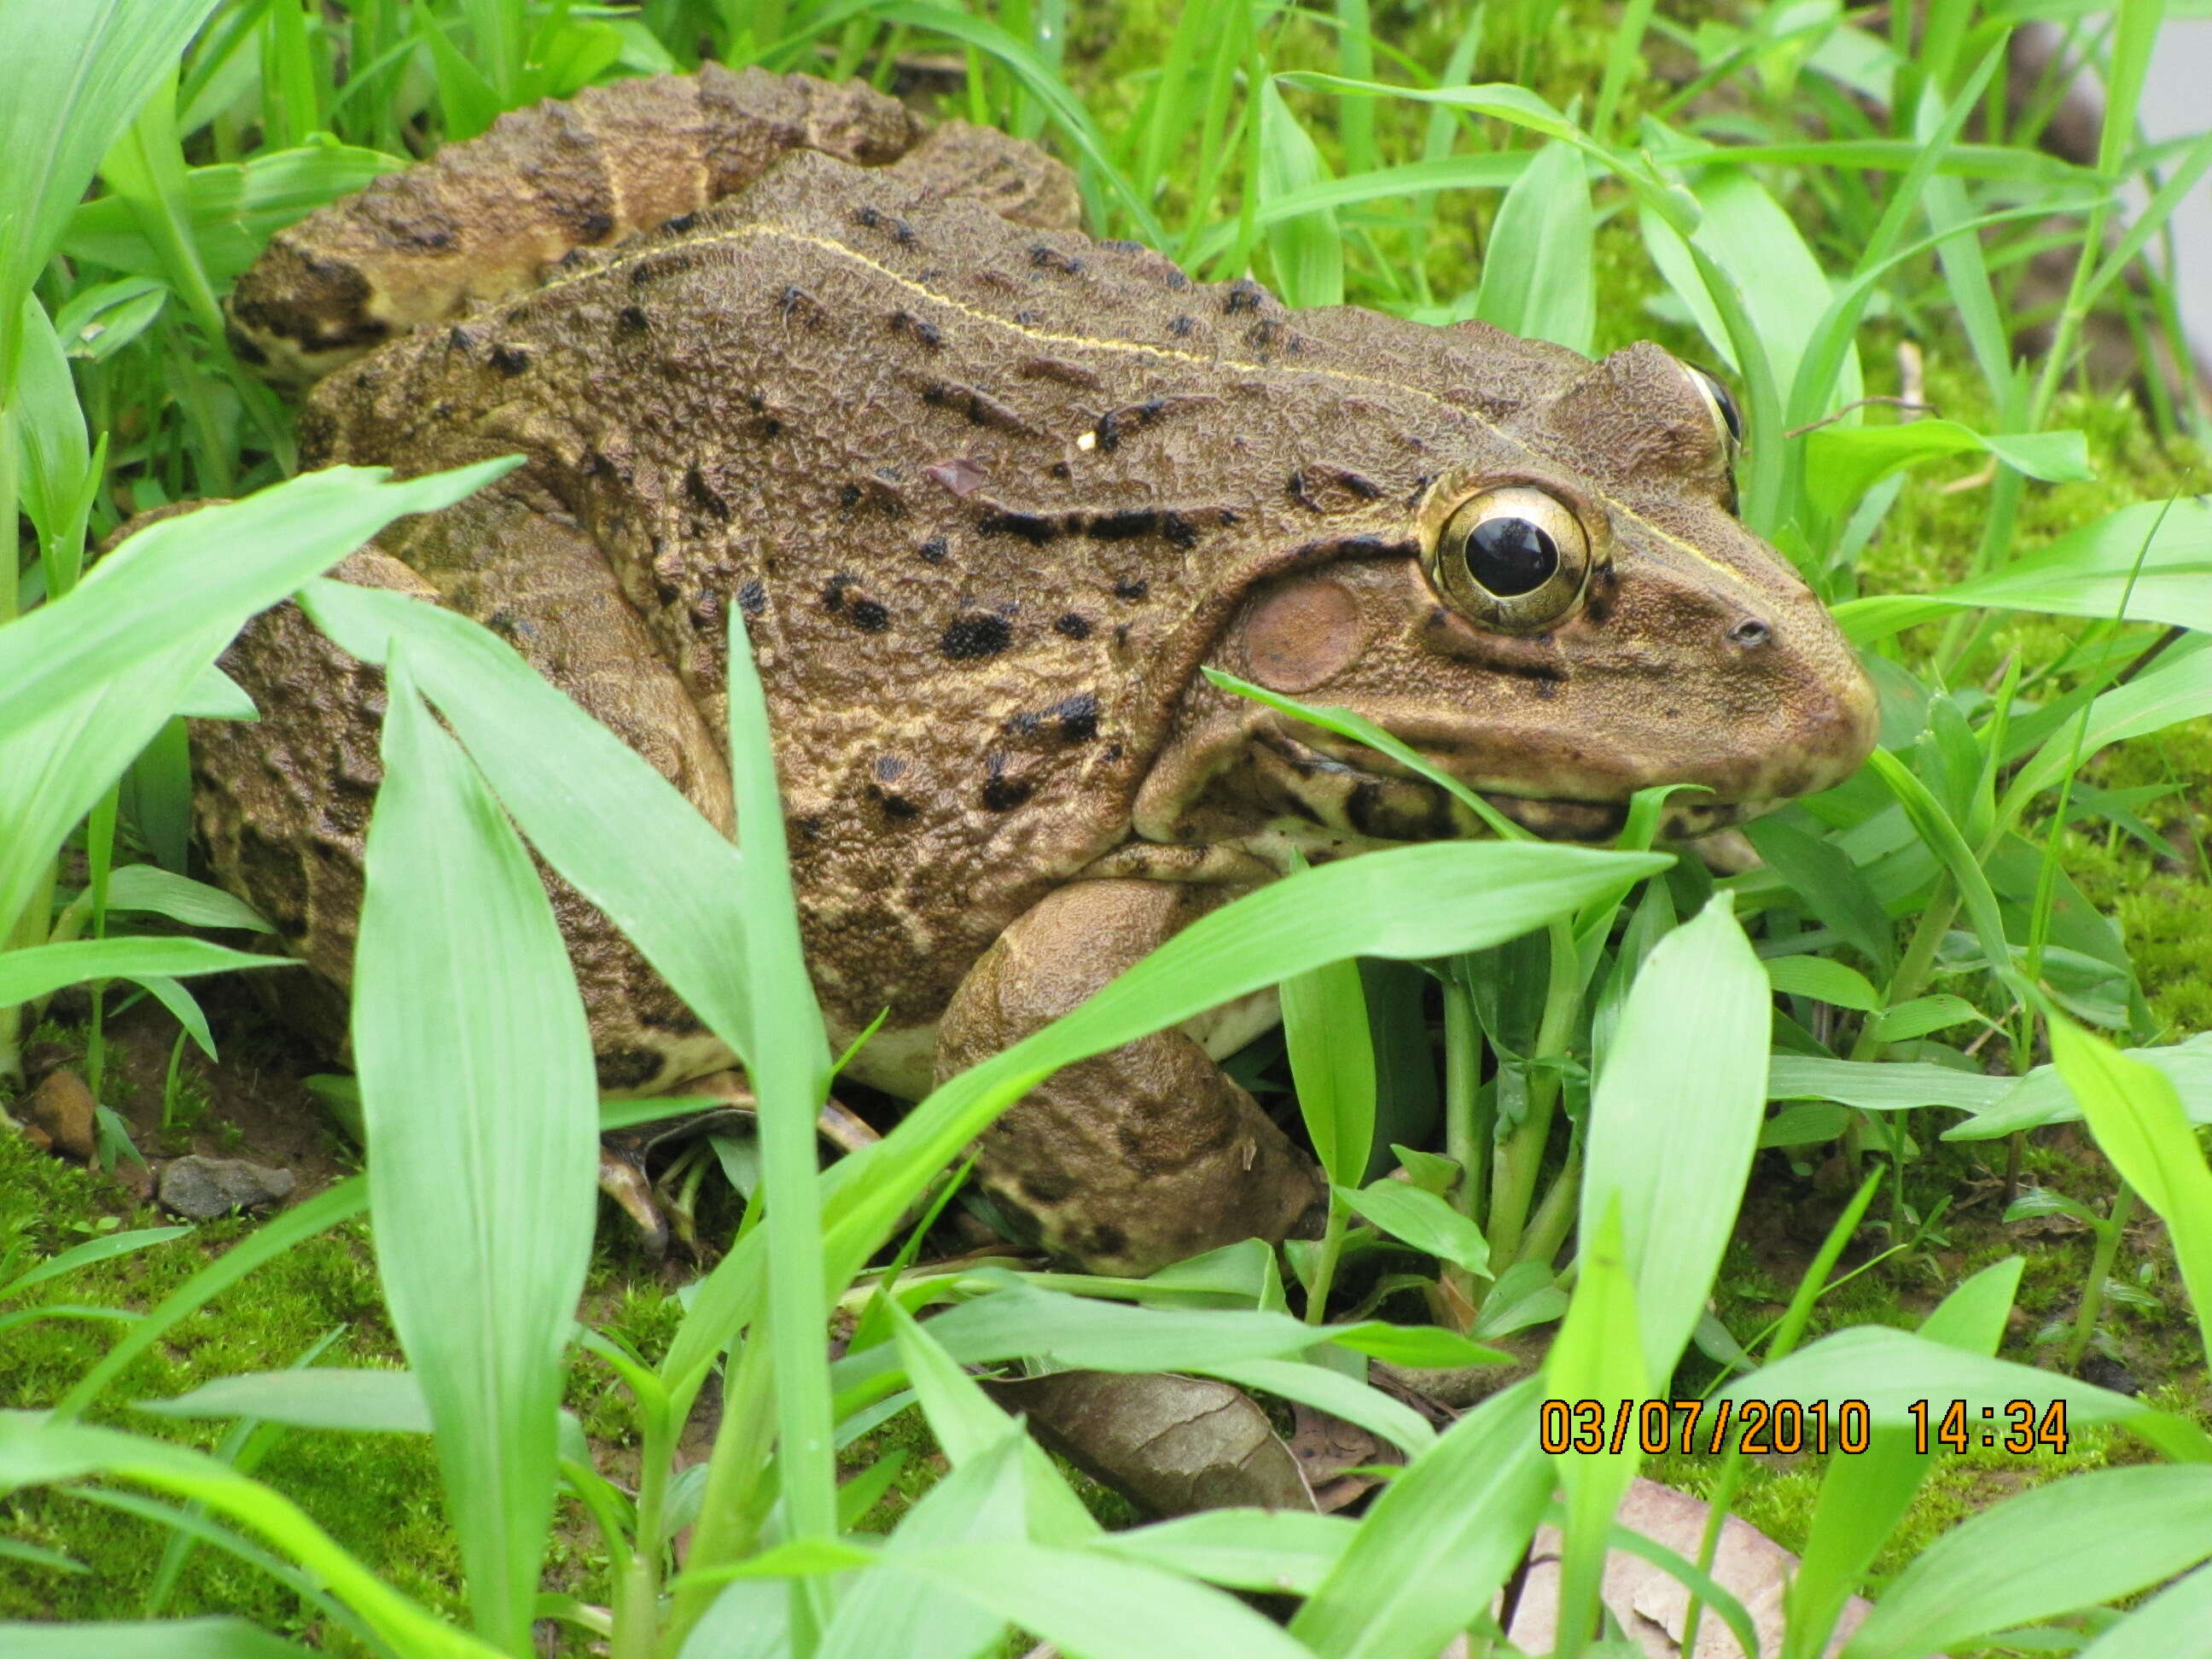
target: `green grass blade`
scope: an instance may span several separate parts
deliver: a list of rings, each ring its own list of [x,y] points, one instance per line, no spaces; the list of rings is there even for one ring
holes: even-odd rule
[[[1270,1620],[1230,1596],[1172,1573],[1095,1552],[1051,1549],[1030,1544],[997,1544],[884,1554],[874,1571],[896,1574],[917,1586],[957,1594],[1004,1620],[1087,1659],[1219,1659],[1227,1653],[1243,1659],[1310,1659],[1307,1650]]]
[[[922,1186],[1018,1097],[1049,1073],[1313,967],[1356,954],[1421,959],[1497,944],[1665,867],[1670,858],[1540,844],[1448,842],[1382,851],[1297,874],[1204,917],[1068,1015],[938,1089],[878,1145],[851,1158],[830,1207],[832,1282],[857,1270]]]
[[[739,612],[732,608],[726,653],[730,759],[737,840],[751,853],[741,890],[745,974],[755,988],[757,1024],[744,1051],[758,1102],[770,1274],[769,1304],[779,1429],[778,1468],[788,1522],[797,1540],[836,1536],[835,1452],[822,1313],[832,1293],[823,1273],[815,1125],[830,1084],[830,1051],[799,937],[766,702]]]
[[[0,1300],[7,1300],[37,1285],[83,1266],[147,1249],[191,1233],[192,1227],[179,1225],[132,1230],[98,1237],[50,1257],[0,1285]]]
[[[1981,608],[2025,610],[2094,618],[2154,622],[2212,631],[2212,510],[2192,499],[2136,502],[2069,532],[2000,570],[1927,595],[1878,595],[1838,605],[1834,615],[1856,643],[1865,645],[1953,611]]]
[[[386,485],[383,471],[340,468],[294,480],[242,501],[167,520],[131,538],[64,597],[0,629],[0,937],[5,937],[60,841],[159,730],[197,678],[243,623],[402,514],[447,506],[513,465],[504,460]]]
[[[0,152],[10,159],[0,191],[0,403],[9,399],[21,305],[106,153],[171,68],[216,0],[79,0],[66,5],[17,4],[0,9],[0,58],[18,94],[0,104]]]
[[[1577,1280],[1560,1329],[1546,1358],[1543,1387],[1551,1400],[1596,1401],[1605,1409],[1607,1425],[1651,1392],[1654,1374],[1647,1366],[1639,1325],[1637,1288],[1624,1248],[1621,1194],[1608,1192],[1596,1227],[1588,1224],[1588,1195]],[[1641,1436],[1625,1436],[1620,1449],[1566,1450],[1554,1458],[1565,1502],[1555,1659],[1579,1659],[1595,1625],[1613,1515],[1634,1479],[1641,1455]]]
[[[61,1421],[41,1413],[0,1412],[0,1492],[100,1476],[131,1481],[200,1502],[214,1511],[251,1528],[320,1578],[336,1595],[358,1612],[376,1632],[411,1659],[491,1659],[499,1651],[444,1624],[380,1581],[289,1499],[202,1452],[115,1431]]]
[[[1960,896],[1991,970],[2006,979],[2014,975],[2000,909],[1981,861],[1966,842],[1954,818],[1921,779],[1889,751],[1876,749],[1868,762],[1896,798],[1914,830],[1950,876]]]
[[[2171,1079],[2162,1071],[2133,1060],[2053,1010],[2047,1018],[2054,1064],[2076,1100],[2100,1149],[2118,1173],[2166,1221],[2181,1274],[2197,1316],[2199,1337],[2212,1363],[2212,1173]]]
[[[295,1659],[309,1650],[288,1643],[240,1618],[204,1617],[189,1620],[58,1624],[0,1623],[0,1650],[14,1659]]]
[[[1356,1523],[1343,1517],[1283,1510],[1225,1509],[1200,1511],[1171,1520],[1101,1535],[1095,1550],[1197,1577],[1228,1588],[1296,1595],[1310,1595],[1341,1557],[1356,1534]]]
[[[297,1244],[362,1212],[368,1204],[365,1180],[353,1176],[276,1215],[197,1273],[132,1325],[103,1358],[76,1383],[52,1411],[58,1420],[74,1417],[95,1401],[139,1356],[165,1339],[179,1322],[244,1279],[252,1270],[283,1255]]]
[[[295,1427],[348,1431],[428,1433],[434,1426],[422,1385],[410,1371],[326,1367],[236,1374],[221,1376],[179,1395],[134,1402],[134,1410],[180,1418],[250,1418]]]
[[[1595,229],[1583,155],[1570,144],[1554,139],[1540,149],[1504,197],[1485,248],[1474,315],[1513,334],[1550,341],[1589,356],[1595,324],[1593,252]]]
[[[562,1364],[596,1224],[597,1102],[592,1045],[561,934],[538,872],[479,775],[417,697],[406,653],[392,653],[383,743],[385,775],[368,831],[350,1028],[359,1073],[379,1270],[391,1316],[436,1423],[440,1457],[478,1632],[503,1651],[526,1655],[553,1499]]]
[[[1453,1425],[1435,1445],[1389,1485],[1367,1513],[1352,1545],[1291,1621],[1290,1632],[1321,1659],[1397,1659],[1439,1652],[1452,1636],[1486,1610],[1531,1539],[1552,1488],[1551,1462],[1538,1448],[1536,1411],[1541,1382],[1532,1378],[1487,1399]]]
[[[180,206],[184,228],[210,279],[221,284],[234,278],[258,256],[273,234],[327,203],[364,188],[376,178],[404,169],[407,158],[357,147],[313,145],[258,154],[241,161],[189,167],[183,173]],[[60,240],[59,251],[75,258],[146,276],[161,275],[164,258],[124,197],[106,195],[84,203],[71,216]]]
[[[1785,1594],[1786,1630],[1783,1659],[1814,1659],[1826,1651],[1832,1626],[1936,1461],[1936,1451],[1915,1451],[1911,1431],[1897,1425],[1872,1430],[1865,1452],[1832,1458],[1823,1478],[1800,1565]],[[1978,1272],[1944,1299],[1919,1328],[1922,1337],[1984,1356],[1994,1354],[2002,1336],[2025,1261],[2014,1256]]]
[[[1343,245],[1333,213],[1322,208],[1294,216],[1278,216],[1268,223],[1267,238],[1279,289],[1285,303],[1296,307],[1340,305],[1344,298]],[[1296,191],[1313,189],[1327,182],[1329,172],[1316,145],[1285,101],[1273,77],[1262,82],[1260,90],[1258,210],[1263,213],[1271,203]]]
[[[1351,1187],[1364,1178],[1373,1144],[1376,1095],[1375,1056],[1358,963],[1346,959],[1285,978],[1280,988],[1285,1038],[1301,1113],[1322,1167],[1333,1183]]]
[[[749,1044],[754,1018],[744,975],[732,968],[747,960],[741,901],[749,867],[739,853],[649,763],[544,680],[498,637],[457,616],[398,595],[337,582],[318,582],[302,592],[303,607],[324,630],[356,658],[382,663],[396,641],[404,645],[417,678],[538,852],[609,915],[707,1024],[741,1054]],[[655,848],[651,860],[633,855],[641,841]]]
[[[2172,1659],[2198,1659],[2209,1650],[2204,1635],[2212,1629],[2212,1568],[2201,1568],[2168,1587],[2104,1632],[2098,1638],[2077,1652],[2076,1659],[2136,1659],[2143,1655],[2167,1656]]]
[[[64,986],[95,979],[150,975],[180,976],[255,968],[295,966],[291,958],[248,954],[193,939],[156,937],[121,937],[42,945],[0,953],[0,1007],[41,998]]]
[[[2212,714],[2212,640],[2198,636],[2167,652],[2144,673],[2095,697],[2078,728],[2070,725],[2058,730],[2014,774],[1997,815],[1998,823],[2011,823],[2037,793],[2053,787],[2109,744],[2155,732],[2174,724]]]
[[[1844,1659],[1906,1659],[2130,1594],[2212,1556],[2212,1467],[2106,1468],[2038,1487],[1970,1517],[1923,1550],[1892,1584],[1844,1650]]]
[[[1722,895],[1655,945],[1633,985],[1592,1093],[1581,1207],[1583,1237],[1592,1238],[1610,1205],[1620,1203],[1648,1375],[1655,1385],[1669,1377],[1704,1307],[1734,1224],[1764,1114],[1771,996],[1766,974]]]

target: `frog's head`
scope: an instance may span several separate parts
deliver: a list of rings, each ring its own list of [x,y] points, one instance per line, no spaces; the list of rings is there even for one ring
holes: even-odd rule
[[[1547,837],[1602,841],[1615,833],[1632,793],[1656,784],[1697,785],[1670,799],[1665,832],[1689,836],[1753,817],[1781,801],[1839,783],[1860,765],[1875,740],[1877,705],[1871,687],[1833,620],[1784,559],[1736,519],[1733,469],[1740,424],[1723,388],[1655,346],[1626,349],[1476,422],[1477,436],[1418,493],[1328,551],[1255,586],[1212,655],[1213,663],[1284,694],[1355,709]],[[1271,803],[1336,830],[1395,840],[1466,832],[1472,817],[1372,750],[1273,713],[1242,715],[1252,778]]]

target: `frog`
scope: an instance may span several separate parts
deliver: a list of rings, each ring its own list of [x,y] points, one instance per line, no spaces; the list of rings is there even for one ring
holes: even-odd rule
[[[1309,862],[1486,830],[1462,801],[1395,759],[1240,694],[1207,672],[1360,714],[1540,837],[1601,844],[1619,833],[1637,792],[1670,784],[1662,833],[1686,842],[1847,779],[1875,740],[1876,701],[1853,651],[1808,586],[1736,513],[1741,420],[1720,380],[1649,342],[1597,359],[1475,321],[1433,325],[1348,305],[1291,308],[1250,276],[1201,282],[1141,243],[1085,235],[1073,175],[1043,150],[989,128],[924,121],[867,86],[709,66],[541,103],[280,233],[228,301],[234,349],[280,379],[311,383],[296,427],[303,463],[380,465],[405,476],[514,453],[523,464],[458,505],[389,527],[333,574],[451,609],[489,628],[730,833],[726,651],[745,641],[766,699],[805,960],[834,1043],[875,1028],[843,1075],[908,1101],[1058,1018],[1196,920]],[[1097,1272],[1135,1275],[1232,1242],[1310,1235],[1326,1207],[1316,1164],[1219,1063],[1275,1018],[1263,996],[1060,1070],[981,1137],[975,1173],[1004,1215],[1050,1255]],[[195,817],[216,878],[258,907],[305,964],[327,1026],[341,1011],[358,918],[384,685],[285,605],[257,618],[222,659],[264,718],[196,726]],[[606,1093],[665,1093],[734,1059],[596,908],[547,871]]]

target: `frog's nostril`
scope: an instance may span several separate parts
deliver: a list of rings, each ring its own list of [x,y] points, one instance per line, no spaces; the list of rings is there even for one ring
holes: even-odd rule
[[[1771,629],[1767,624],[1755,618],[1747,618],[1730,627],[1726,636],[1730,644],[1744,647],[1758,647],[1767,642],[1771,639]]]

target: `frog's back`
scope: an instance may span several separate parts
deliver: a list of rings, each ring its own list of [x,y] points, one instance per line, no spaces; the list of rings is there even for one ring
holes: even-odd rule
[[[379,354],[325,383],[302,431],[319,453],[422,466],[520,449],[534,458],[530,474],[599,544],[714,729],[721,720],[726,603],[740,605],[771,703],[799,882],[825,992],[836,998],[842,963],[864,963],[850,1002],[924,1019],[1009,920],[1129,836],[1132,805],[1205,651],[1255,580],[1338,552],[1378,501],[1407,503],[1468,440],[1482,403],[1512,397],[1513,362],[1435,348],[1416,366],[1395,322],[1360,313],[1291,314],[1255,283],[1198,285],[1150,250],[1015,224],[967,199],[946,199],[920,168],[861,169],[804,150],[672,234],[579,257],[531,294]],[[1535,379],[1548,349],[1517,342]]]

